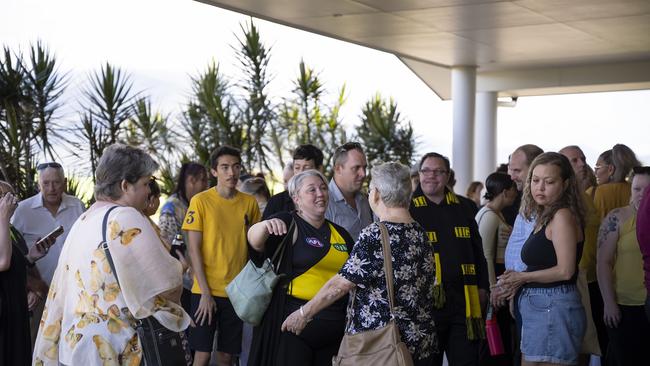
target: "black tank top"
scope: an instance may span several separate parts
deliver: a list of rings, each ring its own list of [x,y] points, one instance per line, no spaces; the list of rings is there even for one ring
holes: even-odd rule
[[[550,268],[557,265],[557,259],[554,247],[552,241],[545,237],[546,224],[536,233],[532,232],[522,248],[521,255],[522,260],[527,266],[526,272],[531,272]],[[578,264],[581,257],[583,246],[583,240],[577,243],[576,263],[575,272],[569,280],[546,283],[540,283],[532,282],[527,284],[526,287],[553,287],[568,284],[575,284],[578,273]]]

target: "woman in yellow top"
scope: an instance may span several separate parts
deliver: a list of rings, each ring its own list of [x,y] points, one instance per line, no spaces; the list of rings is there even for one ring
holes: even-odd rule
[[[636,213],[645,188],[650,184],[650,167],[635,167],[632,183],[631,201],[628,206],[611,211],[602,223],[598,240],[597,269],[598,280],[604,303],[604,322],[608,329],[609,341],[607,360],[607,365],[641,365],[650,360],[650,323],[644,313],[645,293],[642,256],[636,235]]]
[[[313,316],[312,320],[299,336],[289,332],[281,332],[281,326],[285,318],[294,311],[300,310],[305,303],[313,298],[327,281],[336,275],[348,258],[353,244],[352,238],[343,228],[325,219],[325,214],[328,202],[328,187],[326,179],[321,173],[315,170],[307,170],[292,177],[288,184],[288,191],[295,204],[296,211],[279,213],[252,226],[248,232],[248,241],[256,252],[272,254],[285,237],[289,235],[278,272],[285,274],[275,288],[273,298],[260,326],[255,328],[248,365],[280,365],[284,366],[331,365],[332,357],[337,353],[344,331],[347,300],[346,296]],[[288,232],[292,222],[297,233]],[[297,238],[294,244],[292,237]]]

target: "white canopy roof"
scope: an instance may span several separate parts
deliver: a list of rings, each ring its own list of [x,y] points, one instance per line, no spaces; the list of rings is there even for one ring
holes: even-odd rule
[[[451,98],[451,68],[455,66],[477,66],[477,91],[498,91],[500,96],[534,95],[640,89],[650,89],[650,0],[323,0],[201,0],[206,3],[282,24],[392,53],[405,63],[443,99]]]

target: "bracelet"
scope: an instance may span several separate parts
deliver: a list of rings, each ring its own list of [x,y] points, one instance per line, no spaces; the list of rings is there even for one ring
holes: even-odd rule
[[[299,311],[300,309],[300,313],[303,318],[306,318],[303,310],[303,306],[300,306]]]

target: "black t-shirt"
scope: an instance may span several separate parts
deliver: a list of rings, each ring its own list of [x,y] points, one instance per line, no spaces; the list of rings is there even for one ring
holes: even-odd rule
[[[287,190],[286,190],[271,197],[268,201],[262,216],[262,220],[265,220],[276,214],[280,212],[290,212],[295,210],[295,206]]]
[[[545,269],[553,267],[557,264],[557,259],[555,249],[552,241],[547,238],[545,234],[546,224],[537,233],[533,232],[529,237],[522,247],[521,256],[522,260],[527,266],[526,272],[531,272]],[[582,253],[583,241],[577,243],[576,264],[576,268],[572,277],[568,280],[549,283],[529,283],[525,287],[553,287],[565,284],[575,284],[578,273],[578,265]]]

